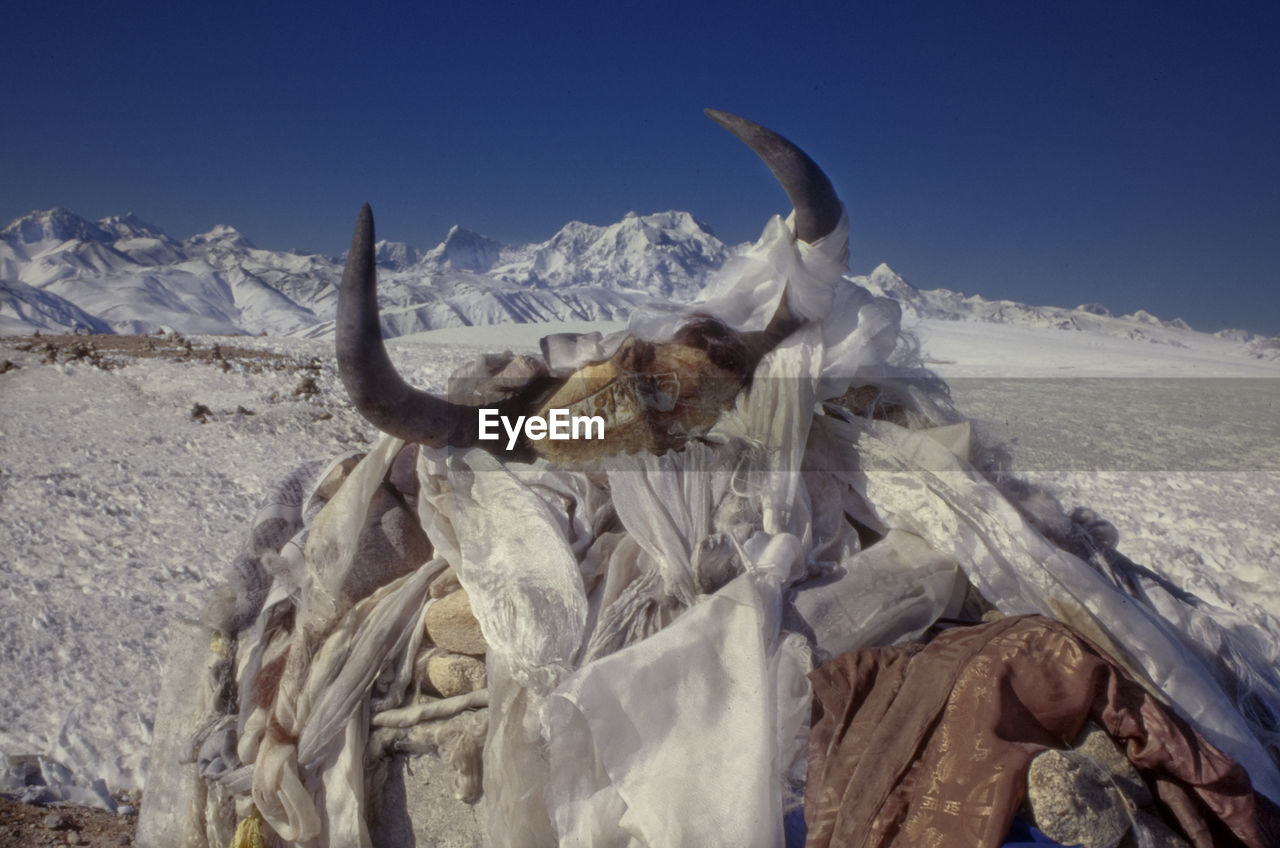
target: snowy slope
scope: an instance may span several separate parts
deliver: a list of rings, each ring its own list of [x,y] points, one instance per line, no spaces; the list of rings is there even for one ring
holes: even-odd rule
[[[301,279],[308,293],[334,263],[315,264],[309,257],[259,251],[231,228],[221,227],[181,243],[131,215],[90,222],[63,208],[22,216],[0,232],[0,276],[61,298],[109,325],[115,332],[149,332],[168,326],[184,332],[226,333],[295,332],[320,322],[309,309],[287,296],[290,280]]]
[[[1117,316],[1101,304],[1083,304],[1074,308],[1029,305],[1007,300],[989,300],[979,295],[968,295],[946,289],[921,290],[910,284],[886,264],[880,264],[869,275],[849,277],[853,281],[876,294],[893,298],[901,304],[907,319],[926,319],[974,324],[1000,324],[1086,333],[1092,336],[1137,340],[1180,348],[1214,346],[1203,333],[1195,331],[1182,319],[1163,320],[1144,310],[1139,310],[1131,315]],[[1274,361],[1280,358],[1280,339],[1265,339],[1240,330],[1224,330],[1212,335],[1227,344],[1216,346],[1222,350],[1234,350],[1241,356]]]
[[[35,330],[58,332],[71,332],[82,330],[98,333],[110,333],[114,330],[103,321],[58,295],[18,282],[0,281],[0,333],[13,334],[29,333]]]

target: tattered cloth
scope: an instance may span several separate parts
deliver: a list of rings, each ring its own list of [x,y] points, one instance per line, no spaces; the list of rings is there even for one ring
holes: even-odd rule
[[[814,700],[805,806],[809,848],[832,846],[947,846],[951,848],[992,848],[1002,843],[1024,794],[1027,766],[1045,748],[1062,747],[1092,718],[1125,746],[1128,759],[1153,783],[1157,795],[1197,848],[1241,845],[1266,848],[1280,841],[1280,809],[1252,791],[1246,771],[1178,718],[1097,649],[1065,625],[1037,616],[1022,616],[974,627],[949,629],[929,643],[867,649],[844,654],[810,674]]]

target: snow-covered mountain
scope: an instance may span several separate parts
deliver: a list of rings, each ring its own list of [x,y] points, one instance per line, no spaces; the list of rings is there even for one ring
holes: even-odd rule
[[[1129,315],[1117,316],[1104,306],[1093,302],[1074,307],[1034,306],[1007,300],[989,300],[979,295],[968,295],[947,289],[919,290],[885,264],[880,264],[869,275],[848,277],[875,294],[892,298],[900,303],[906,316],[921,319],[1007,324],[1084,332],[1183,347],[1189,334],[1202,336],[1181,319],[1162,320],[1144,309]],[[1266,339],[1242,330],[1223,330],[1213,335],[1227,341],[1239,342],[1251,358],[1280,360],[1280,339]]]
[[[188,333],[288,333],[300,331],[321,322],[309,305],[290,296],[298,290],[314,298],[337,285],[333,259],[259,250],[232,228],[223,226],[180,242],[131,215],[112,216],[93,223],[64,208],[24,215],[0,232],[0,280],[5,286],[0,314],[28,324],[27,330],[98,329],[101,324],[116,332],[148,332],[167,326]],[[14,305],[20,299],[30,304],[31,296],[20,283],[52,298],[42,310],[19,312]],[[62,303],[72,304],[95,321],[64,309]]]
[[[145,333],[166,327],[185,333],[234,333],[320,336],[332,330],[343,258],[260,249],[233,227],[222,225],[180,241],[130,214],[92,222],[61,208],[24,215],[0,231],[0,332],[72,329]],[[606,227],[571,221],[544,243],[511,246],[455,225],[439,245],[424,251],[402,243],[382,241],[376,244],[384,334],[392,336],[439,328],[502,323],[625,319],[636,307],[655,301],[689,302],[733,251],[689,213],[674,211],[643,215],[632,213]],[[850,280],[901,303],[909,317],[1050,327],[1178,345],[1191,329],[1182,320],[1163,321],[1144,311],[1118,317],[1096,303],[1073,308],[1034,306],[941,289],[919,290],[884,264]],[[1280,359],[1280,340],[1260,338],[1241,331],[1223,331],[1219,336],[1239,343],[1249,356]]]
[[[91,222],[64,208],[24,215],[0,232],[0,314],[5,332],[109,328],[117,332],[149,332],[164,326],[186,333],[322,334],[332,327],[343,258],[259,249],[234,228],[224,225],[180,241],[129,214]],[[699,292],[707,276],[729,256],[729,249],[688,213],[670,212],[644,216],[633,214],[604,228],[573,221],[544,243],[512,246],[455,226],[441,244],[425,252],[405,244],[382,241],[376,245],[385,331],[392,335],[445,327],[495,323],[622,319],[638,306],[656,299],[687,301]],[[36,310],[31,289],[47,297]]]

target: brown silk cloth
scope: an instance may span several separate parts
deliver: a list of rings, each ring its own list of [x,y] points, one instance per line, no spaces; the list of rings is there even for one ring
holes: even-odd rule
[[[1025,795],[1029,760],[1047,748],[1066,748],[1088,718],[1098,722],[1122,747],[1197,848],[1234,845],[1267,848],[1280,844],[1280,810],[1252,790],[1245,771],[1162,705],[1101,652],[1067,626],[1039,616],[1022,616],[944,632],[928,644],[875,648],[845,654],[812,672],[813,714],[805,804],[808,848],[832,846],[972,848],[1000,846]]]

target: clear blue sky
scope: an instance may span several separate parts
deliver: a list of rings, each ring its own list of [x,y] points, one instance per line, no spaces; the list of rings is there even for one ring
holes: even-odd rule
[[[829,173],[849,208],[853,226],[852,269],[863,274],[884,260],[917,285],[1065,306],[1096,300],[1121,313],[1141,307],[1211,330],[1229,326],[1280,334],[1280,2],[1261,2],[696,3],[692,2],[307,4],[67,4],[43,0],[7,6],[0,63],[5,103],[0,121],[0,220],[61,204],[92,218],[131,211],[180,238],[229,222],[262,247],[336,253],[345,249],[359,203],[372,202],[382,237],[430,248],[456,223],[508,242],[544,240],[569,219],[608,224],[629,211],[689,210],[729,243],[755,238],[768,214],[786,209],[786,199],[754,156],[700,113],[705,105],[736,112],[778,130],[809,151]]]

